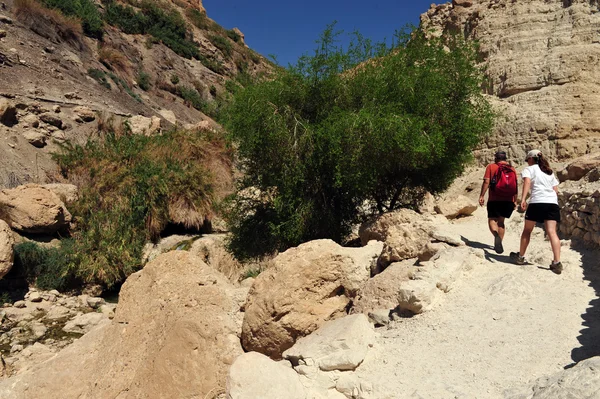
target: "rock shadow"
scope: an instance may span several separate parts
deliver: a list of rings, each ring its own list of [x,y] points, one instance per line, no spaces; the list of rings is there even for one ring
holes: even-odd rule
[[[583,323],[584,327],[580,332],[578,339],[581,346],[572,350],[571,357],[574,363],[566,366],[565,369],[573,366],[579,362],[595,356],[600,356],[600,251],[586,249],[574,242],[573,249],[581,255],[584,278],[595,291],[596,298],[589,302],[589,306],[581,316],[584,321]]]

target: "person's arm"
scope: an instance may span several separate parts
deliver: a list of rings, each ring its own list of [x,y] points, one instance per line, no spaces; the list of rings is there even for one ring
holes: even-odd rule
[[[485,201],[484,197],[489,187],[490,181],[490,179],[488,178],[484,178],[483,181],[482,185],[481,190],[479,201],[480,206],[483,206]]]
[[[531,179],[528,177],[524,177],[523,180],[524,181],[522,194],[521,197],[521,207],[524,211],[527,207],[527,206],[526,200],[531,186]]]

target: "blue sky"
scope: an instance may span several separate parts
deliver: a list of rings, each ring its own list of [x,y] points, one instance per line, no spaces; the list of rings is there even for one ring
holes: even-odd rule
[[[320,0],[280,1],[274,0],[202,0],[208,16],[227,29],[237,27],[245,34],[246,42],[251,48],[264,55],[275,54],[280,65],[286,66],[296,61],[298,57],[307,52],[311,53],[320,34],[328,24],[337,19],[337,27],[347,32],[358,30],[365,36],[377,41],[387,38],[389,43],[394,32],[409,23],[418,25],[420,13],[426,12],[433,0],[413,0]]]

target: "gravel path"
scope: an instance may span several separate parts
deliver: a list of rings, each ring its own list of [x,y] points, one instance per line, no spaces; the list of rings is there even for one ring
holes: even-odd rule
[[[524,266],[510,264],[508,253],[517,250],[523,219],[523,215],[515,214],[508,224],[504,255],[498,255],[491,249],[492,237],[487,229],[485,209],[479,209],[474,216],[456,221],[455,228],[474,247],[483,248],[487,258],[466,271],[453,290],[441,299],[430,312],[408,319],[399,320],[386,328],[378,330],[381,335],[377,345],[357,371],[359,377],[373,384],[375,398],[501,398],[526,388],[527,384],[540,377],[562,370],[583,354],[580,341],[596,342],[599,336],[589,337],[590,332],[597,332],[592,326],[586,330],[584,319],[595,308],[588,309],[597,296],[588,279],[597,284],[594,265],[586,265],[586,279],[581,261],[598,263],[593,253],[582,254],[573,250],[564,241],[562,258],[565,269],[562,275],[556,275],[547,269],[552,257],[549,242],[544,240],[542,229],[536,228],[526,257],[533,264]]]

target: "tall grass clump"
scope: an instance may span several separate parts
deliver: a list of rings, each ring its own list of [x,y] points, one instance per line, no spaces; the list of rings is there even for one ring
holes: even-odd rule
[[[403,207],[416,208],[426,192],[439,193],[446,189],[470,161],[473,149],[493,127],[493,111],[480,91],[484,75],[477,65],[477,48],[458,37],[428,39],[419,31],[397,35],[392,46],[372,43],[358,34],[348,47],[338,46],[332,25],[323,34],[314,55],[301,57],[296,64],[285,70],[279,70],[274,78],[241,88],[232,88],[234,99],[226,114],[226,126],[238,154],[242,176],[238,191],[229,204],[228,222],[232,233],[230,248],[238,258],[257,257],[285,249],[313,239],[329,238],[341,243],[355,225],[371,213],[381,213]]]
[[[121,5],[111,0],[105,4],[105,18],[108,23],[119,28],[124,32],[130,34],[148,34],[160,41],[179,55],[186,58],[198,58],[199,54],[198,46],[193,40],[192,34],[188,29],[184,20],[177,10],[160,5],[156,2],[149,0],[144,0],[138,4],[139,11],[127,5]]]
[[[102,15],[93,0],[42,0],[44,4],[50,8],[58,10],[67,16],[75,17],[81,20],[83,31],[86,35],[94,38],[101,39],[103,35],[103,20]]]
[[[82,47],[82,41],[83,29],[79,18],[72,16],[66,16],[58,10],[49,8],[36,0],[15,0],[14,4],[15,14],[17,19],[33,31],[43,37],[55,41],[64,41],[79,48]]]
[[[80,198],[71,208],[77,228],[70,239],[66,264],[62,270],[65,275],[84,283],[99,283],[109,287],[121,282],[129,275],[141,267],[142,248],[147,241],[158,239],[162,230],[170,223],[182,224],[186,227],[199,229],[210,214],[215,196],[215,184],[212,163],[216,157],[228,165],[229,155],[222,140],[209,133],[199,131],[193,132],[174,130],[158,136],[144,136],[111,130],[96,140],[90,141],[85,145],[64,145],[60,153],[54,155],[63,176],[80,182]]]

